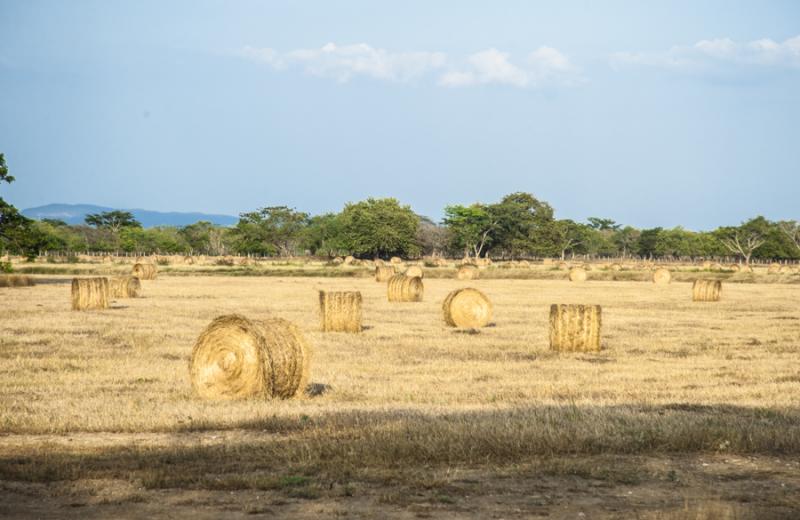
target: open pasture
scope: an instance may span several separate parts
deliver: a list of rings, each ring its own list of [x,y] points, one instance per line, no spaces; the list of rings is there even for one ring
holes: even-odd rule
[[[502,279],[430,279],[426,273],[423,302],[387,302],[386,284],[366,278],[207,276],[164,276],[142,283],[142,298],[115,300],[106,311],[72,312],[67,283],[43,283],[32,287],[0,288],[0,494],[0,515],[38,507],[65,517],[128,515],[214,517],[218,515],[373,516],[378,508],[388,517],[441,516],[529,516],[614,518],[750,518],[787,518],[800,504],[800,286],[791,284],[725,283],[720,303],[691,302],[691,283],[678,281],[664,286],[641,282]],[[204,401],[193,395],[188,366],[193,342],[211,319],[230,312],[253,318],[280,317],[297,324],[313,347],[309,396],[291,400]],[[556,353],[548,346],[548,314],[553,302],[602,305],[602,351],[594,353]],[[450,291],[460,287],[477,287],[491,299],[494,309],[491,326],[476,331],[453,329],[443,322],[441,303]],[[318,290],[363,293],[363,333],[320,333]]]

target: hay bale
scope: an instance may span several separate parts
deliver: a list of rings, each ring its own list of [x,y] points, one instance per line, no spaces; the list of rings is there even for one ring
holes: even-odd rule
[[[185,256],[183,260],[184,264],[188,265],[192,265],[195,264],[195,260],[193,256]]]
[[[412,265],[407,268],[404,273],[406,277],[416,277],[420,279],[424,277],[424,273],[422,268],[417,265]]]
[[[120,276],[109,278],[109,296],[112,298],[135,298],[140,296],[141,288],[141,283],[139,278],[132,276]]]
[[[617,263],[612,263],[609,268],[613,271],[621,271],[623,268],[621,264]]]
[[[721,293],[722,285],[721,281],[717,280],[698,280],[700,279],[694,281],[692,288],[692,300],[696,302],[714,302],[719,301]]]
[[[200,335],[193,348],[190,364],[190,377],[193,388],[200,397],[210,399],[230,399],[254,397],[269,398],[290,398],[301,394],[307,384],[311,350],[297,327],[284,319],[271,319],[260,321],[251,320],[239,315],[220,316],[212,321]]]
[[[524,269],[528,269],[531,267],[531,263],[527,260],[522,260],[520,261],[519,261],[517,266],[520,268]]]
[[[362,331],[362,298],[361,293],[356,291],[344,292],[333,292],[319,291],[319,297],[321,321],[321,330],[324,332],[344,332],[357,333]]]
[[[147,263],[135,263],[132,269],[132,275],[142,280],[155,280],[157,277],[157,267],[155,264]]]
[[[544,266],[545,265],[548,266],[552,265],[554,261],[553,260],[552,258],[544,258],[542,262]]]
[[[435,260],[435,265],[438,267],[447,267],[448,265],[448,261],[444,258],[439,258]]]
[[[583,352],[600,350],[601,310],[600,305],[572,305],[552,304],[550,311],[550,349],[557,351],[576,351]]]
[[[468,280],[477,279],[479,276],[479,272],[476,266],[469,264],[465,264],[460,266],[456,274],[457,279],[462,280]]]
[[[772,263],[768,268],[768,273],[771,274],[777,274],[779,273],[781,269],[781,265],[777,263]]]
[[[97,277],[95,278],[74,278],[72,281],[71,293],[72,299],[72,309],[80,311],[85,310],[104,309],[109,307],[109,283],[107,278],[103,277]]]
[[[399,257],[395,256],[390,258],[390,263],[393,264],[402,264],[403,262],[403,260]]]
[[[701,265],[701,269],[706,271],[710,270],[712,266],[712,262],[708,261],[704,261]]]
[[[569,275],[569,280],[572,282],[582,282],[586,281],[587,277],[587,273],[585,269],[581,267],[575,267],[570,270]]]
[[[779,270],[779,273],[784,274],[789,274],[793,272],[794,270],[792,266],[788,265],[782,265]]]
[[[383,266],[385,265],[385,261],[379,258],[375,258],[373,261],[375,266]]]
[[[423,299],[424,287],[421,277],[413,277],[402,274],[390,277],[387,286],[387,296],[389,302],[421,302]]]
[[[671,275],[670,271],[666,268],[661,267],[657,269],[653,272],[652,279],[653,283],[660,285],[665,285],[671,283]]]
[[[484,327],[489,324],[492,318],[493,307],[488,297],[478,290],[473,288],[464,288],[450,292],[442,304],[444,319],[447,325],[460,328],[477,328]]]
[[[341,257],[336,257],[330,262],[335,265],[341,265],[344,263],[344,259]]]
[[[741,270],[741,266],[738,264],[730,264],[728,267],[729,270],[733,272],[740,272]]]
[[[35,282],[32,277],[27,275],[22,275],[6,274],[4,275],[0,275],[0,287],[25,287],[34,286]]]
[[[378,282],[386,282],[392,277],[396,274],[394,266],[381,265],[377,265],[375,269],[375,280]]]
[[[344,265],[348,265],[348,266],[352,264],[356,261],[355,257],[349,255],[345,257],[343,261]]]
[[[563,262],[559,262],[557,265],[558,270],[566,271],[570,269],[570,267],[568,263],[561,261]]]

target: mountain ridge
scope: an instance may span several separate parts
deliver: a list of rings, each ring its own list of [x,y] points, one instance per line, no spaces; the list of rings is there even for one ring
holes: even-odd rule
[[[221,214],[208,214],[200,212],[162,212],[137,208],[133,209],[105,207],[92,204],[73,204],[53,203],[22,210],[22,214],[30,218],[39,220],[47,218],[61,220],[71,225],[83,224],[86,214],[118,210],[131,212],[136,220],[140,222],[145,228],[160,226],[184,226],[200,221],[207,221],[220,226],[232,226],[238,222],[238,217]]]

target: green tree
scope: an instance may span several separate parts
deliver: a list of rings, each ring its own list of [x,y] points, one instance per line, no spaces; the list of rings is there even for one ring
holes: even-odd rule
[[[334,213],[327,213],[315,216],[310,219],[303,233],[302,241],[303,247],[315,255],[321,255],[332,257],[347,251],[342,229],[342,222],[338,215]]]
[[[355,256],[366,256],[370,255],[385,258],[392,256],[412,257],[419,254],[420,248],[416,241],[419,218],[408,205],[403,206],[394,198],[375,199],[370,198],[365,201],[347,204],[340,215],[342,239],[345,249]]]
[[[13,206],[0,197],[0,253],[7,251],[20,252],[31,258],[35,256],[44,237],[32,229],[33,221],[24,216]],[[0,153],[0,184],[5,183],[9,184],[15,181],[15,177],[9,174],[9,170],[4,155]]]
[[[562,260],[565,259],[567,252],[577,253],[578,247],[585,244],[587,237],[587,230],[585,226],[568,219],[558,220],[552,222],[549,227],[549,231],[551,247],[554,248],[554,252],[559,255]]]
[[[443,223],[449,231],[451,239],[451,246],[457,250],[463,250],[465,258],[471,255],[476,258],[480,257],[490,243],[492,238],[491,233],[498,227],[498,222],[487,206],[477,203],[470,206],[454,205],[445,207],[445,216]]]
[[[179,232],[189,248],[190,252],[212,255],[224,255],[228,246],[227,242],[228,228],[217,226],[207,221],[197,221],[199,222],[182,227]]]
[[[254,212],[240,214],[240,219],[232,232],[235,239],[235,247],[240,253],[249,254],[260,254],[290,256],[296,253],[301,237],[301,233],[308,222],[308,214],[283,206],[261,208]]]
[[[769,232],[770,224],[764,217],[759,216],[744,223],[737,227],[730,226],[718,228],[715,233],[721,244],[730,252],[742,257],[748,266],[752,256],[755,251],[765,244],[767,236]]]
[[[537,200],[531,193],[516,192],[505,196],[500,202],[488,206],[487,210],[494,225],[490,231],[491,237],[490,245],[492,249],[498,249],[507,252],[512,258],[521,255],[534,253],[542,247],[542,239],[544,232],[553,220],[553,208],[545,202]]]
[[[617,251],[624,257],[638,252],[637,247],[641,232],[631,226],[626,226],[615,231],[613,236],[613,240],[617,247]]]
[[[142,228],[141,224],[136,220],[131,212],[118,210],[114,210],[107,212],[103,212],[96,214],[88,214],[84,219],[87,225],[100,229],[108,229],[112,234],[116,237],[123,228]]]
[[[588,226],[596,230],[605,231],[618,231],[621,227],[621,225],[617,224],[614,220],[606,218],[590,217],[586,220],[589,222]]]

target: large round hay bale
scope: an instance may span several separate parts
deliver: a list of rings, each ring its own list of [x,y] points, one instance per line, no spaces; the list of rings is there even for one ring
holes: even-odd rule
[[[34,286],[35,284],[33,277],[26,275],[7,274],[3,275],[0,275],[0,287],[25,287]]]
[[[390,258],[390,263],[393,264],[402,264],[403,262],[402,258],[395,256]]]
[[[470,280],[478,278],[479,274],[477,267],[471,264],[465,264],[460,266],[456,274],[457,279],[462,280]]]
[[[614,263],[609,266],[609,269],[613,271],[617,271],[617,272],[622,270],[622,265],[618,263]]]
[[[587,273],[585,269],[581,267],[575,267],[570,270],[569,275],[569,280],[572,282],[582,282],[586,281],[587,277]]]
[[[345,257],[343,261],[344,265],[352,265],[356,261],[355,257],[349,255]]]
[[[336,257],[330,262],[335,265],[341,265],[344,263],[344,259],[341,257]]]
[[[531,263],[527,260],[520,260],[517,265],[517,267],[524,269],[528,269],[531,267]]]
[[[552,304],[550,311],[550,349],[557,351],[600,351],[601,314],[601,307],[597,305],[570,305]]]
[[[717,280],[695,280],[692,287],[692,300],[696,302],[714,302],[719,301],[721,293],[722,285],[721,281]]]
[[[767,273],[771,274],[775,274],[779,273],[781,269],[781,265],[777,263],[773,263],[769,265]]]
[[[390,278],[387,285],[387,296],[389,302],[420,302],[423,300],[424,288],[422,279],[418,277],[411,277],[401,274]]]
[[[566,271],[570,269],[570,267],[568,263],[561,261],[563,262],[559,262],[557,265],[558,270]]]
[[[448,265],[448,261],[444,258],[437,258],[435,261],[435,265],[438,267],[447,267]]]
[[[72,299],[72,309],[81,311],[86,310],[104,309],[109,307],[109,286],[108,279],[103,277],[97,277],[95,278],[74,278],[72,281],[71,293]]]
[[[385,265],[385,261],[384,260],[379,258],[376,258],[372,261],[374,261],[374,264],[376,267]]]
[[[141,284],[140,279],[134,276],[120,276],[109,278],[109,296],[112,298],[135,298],[140,296],[141,288]]]
[[[460,328],[477,328],[484,327],[489,324],[492,318],[493,307],[488,297],[478,290],[473,288],[462,288],[449,293],[443,303],[443,307],[444,319],[447,325]]]
[[[701,269],[706,271],[710,270],[712,266],[712,262],[710,261],[703,261],[701,265]]]
[[[424,274],[422,267],[416,265],[412,265],[407,268],[404,273],[406,277],[412,277],[423,278]]]
[[[782,265],[779,270],[779,273],[784,274],[789,274],[793,272],[794,270],[792,266],[788,265]]]
[[[319,296],[321,323],[321,330],[324,332],[342,332],[357,333],[362,331],[362,297],[361,293],[356,291],[342,292],[319,291]]]
[[[211,399],[230,399],[254,397],[271,398],[290,398],[302,392],[307,384],[311,352],[299,329],[286,320],[274,319],[259,321],[250,320],[240,315],[229,315],[219,317],[212,321],[200,335],[193,348],[190,366],[190,375],[193,388],[200,397]]]
[[[375,269],[375,280],[378,282],[387,282],[390,278],[396,274],[394,266],[381,265],[377,265]]]
[[[652,279],[653,283],[660,285],[665,285],[671,283],[671,275],[670,271],[666,268],[661,267],[657,269],[653,272]]]
[[[741,270],[741,266],[738,264],[730,264],[727,269],[733,272],[740,272]]]
[[[196,262],[194,257],[192,256],[185,256],[183,260],[184,264],[188,265],[192,265]]]
[[[157,267],[155,264],[147,263],[135,263],[132,269],[132,275],[142,280],[155,280],[157,277]]]

